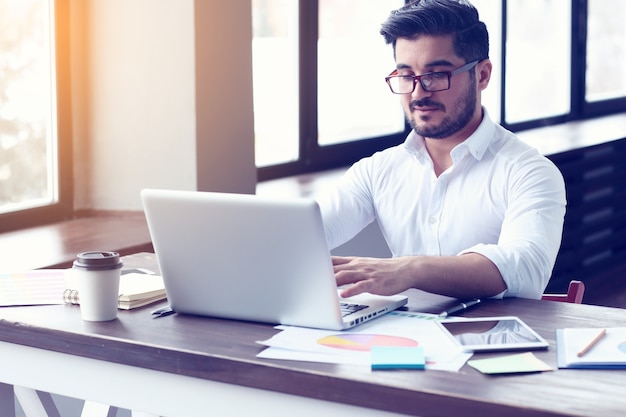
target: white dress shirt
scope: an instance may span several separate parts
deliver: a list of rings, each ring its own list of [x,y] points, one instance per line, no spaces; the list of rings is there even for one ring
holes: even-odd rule
[[[458,255],[470,252],[482,254],[497,266],[508,288],[500,295],[540,299],[549,280],[560,245],[566,203],[563,177],[554,164],[501,126],[493,123],[485,110],[482,122],[471,136],[451,151],[453,165],[438,177],[434,173],[432,161],[426,149],[423,137],[411,132],[403,144],[379,152],[354,164],[334,188],[317,196],[330,249],[349,240],[376,219],[394,257],[417,255]]]

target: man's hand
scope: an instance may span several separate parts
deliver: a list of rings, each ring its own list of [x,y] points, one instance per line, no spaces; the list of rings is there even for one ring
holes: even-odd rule
[[[409,275],[404,272],[406,263],[403,258],[373,258],[351,257],[341,257],[333,256],[332,258],[336,280],[338,286],[353,284],[342,290],[341,297],[348,297],[364,292],[381,295],[393,295],[404,291],[412,287]]]
[[[458,256],[411,256],[391,258],[331,257],[338,287],[348,285],[340,292],[343,298],[366,292],[381,295],[394,295],[411,288],[458,298],[480,298],[496,296],[506,290],[506,286],[496,266],[488,258],[476,253],[469,253]]]

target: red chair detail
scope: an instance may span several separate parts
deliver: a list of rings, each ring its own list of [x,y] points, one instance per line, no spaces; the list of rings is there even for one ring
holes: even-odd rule
[[[580,304],[582,301],[585,290],[585,286],[583,282],[576,280],[572,280],[569,284],[568,290],[566,294],[543,294],[541,299],[543,300],[564,302]]]

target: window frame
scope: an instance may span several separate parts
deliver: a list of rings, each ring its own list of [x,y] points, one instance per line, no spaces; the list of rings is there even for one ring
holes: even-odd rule
[[[299,38],[299,111],[299,157],[297,161],[257,168],[258,181],[262,181],[289,176],[326,170],[348,165],[377,151],[402,143],[409,131],[409,126],[405,122],[405,128],[403,132],[393,135],[375,137],[332,145],[320,146],[317,142],[318,131],[317,102],[317,50],[319,15],[318,11],[319,5],[318,0],[299,0],[298,10]],[[380,76],[383,83],[385,76]]]
[[[73,213],[73,179],[72,134],[70,72],[70,0],[49,0],[53,6],[54,20],[54,47],[56,80],[55,81],[57,113],[56,127],[57,131],[57,148],[56,157],[58,200],[47,205],[0,214],[0,233],[47,224],[71,218]]]
[[[516,123],[506,123],[505,118],[505,96],[506,68],[505,64],[506,44],[507,0],[502,0],[502,43],[501,47],[502,57],[501,101],[500,107],[502,118],[499,123],[506,128],[514,132],[575,121],[590,119],[596,117],[605,116],[624,112],[626,108],[626,97],[616,98],[588,103],[585,98],[586,82],[587,25],[588,17],[588,0],[572,0],[571,9],[571,35],[570,94],[570,112],[567,114],[537,119]]]
[[[300,122],[299,133],[299,159],[293,162],[256,168],[259,182],[260,181],[348,166],[358,160],[375,152],[403,142],[411,128],[405,123],[405,131],[395,135],[371,138],[321,147],[317,142],[317,52],[319,5],[318,0],[299,0],[299,76],[300,82],[299,109]],[[566,114],[514,123],[506,123],[505,89],[506,75],[506,44],[507,0],[501,0],[502,44],[490,46],[501,49],[501,63],[500,110],[501,120],[496,121],[506,128],[514,132],[624,112],[626,105],[626,97],[622,97],[603,101],[589,102],[585,101],[585,82],[588,0],[571,0],[571,59],[570,112]],[[381,74],[382,83],[385,75]]]

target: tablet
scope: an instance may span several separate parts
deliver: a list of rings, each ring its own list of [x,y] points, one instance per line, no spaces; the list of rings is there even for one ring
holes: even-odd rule
[[[437,322],[447,335],[465,351],[476,352],[545,349],[549,348],[549,343],[517,317],[509,316],[505,317],[489,317],[462,319],[448,319]]]

